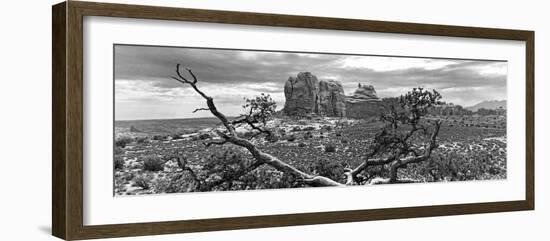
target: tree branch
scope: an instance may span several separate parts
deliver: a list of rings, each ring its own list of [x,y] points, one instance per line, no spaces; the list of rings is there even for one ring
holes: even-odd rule
[[[229,142],[228,141],[227,139],[223,139],[221,140],[214,140],[209,142],[205,142],[204,144],[206,147],[210,147],[212,145],[223,145]]]
[[[211,109],[207,108],[198,108],[194,110],[193,113],[195,113],[199,111],[208,111]]]
[[[213,98],[200,91],[196,85],[198,81],[191,69],[187,68],[187,70],[194,80],[190,81],[183,76],[180,72],[180,64],[177,64],[176,72],[180,79],[172,77],[183,84],[188,84],[200,95],[206,100],[208,108],[212,114],[220,120],[229,133],[228,135],[219,131],[216,132],[225,140],[222,142],[227,142],[246,148],[259,164],[257,165],[266,164],[281,172],[295,176],[298,179],[304,180],[305,183],[312,186],[343,186],[343,184],[322,176],[316,176],[305,173],[271,155],[268,154],[261,151],[253,144],[247,140],[241,138],[236,135],[234,127],[224,114],[218,111],[214,103]],[[218,141],[209,145],[218,144],[222,143]]]

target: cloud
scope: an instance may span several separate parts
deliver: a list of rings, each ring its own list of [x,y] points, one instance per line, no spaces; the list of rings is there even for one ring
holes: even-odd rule
[[[202,90],[215,98],[229,115],[238,115],[244,97],[251,97],[261,93],[269,93],[277,102],[281,108],[284,104],[283,86],[289,76],[296,76],[299,72],[310,71],[321,79],[335,79],[343,84],[346,94],[351,95],[359,82],[374,85],[380,97],[388,97],[400,95],[414,87],[422,87],[439,90],[447,101],[466,106],[485,100],[498,99],[506,99],[507,62],[493,61],[368,56],[257,51],[145,46],[115,45],[115,99],[118,106],[124,105],[127,114],[117,114],[117,118],[147,118],[184,117],[195,108],[202,107],[203,103],[193,90],[170,78],[175,75],[175,65],[179,63],[192,69],[199,79],[199,85]],[[139,109],[139,105],[152,107]],[[132,114],[129,109],[135,109]]]

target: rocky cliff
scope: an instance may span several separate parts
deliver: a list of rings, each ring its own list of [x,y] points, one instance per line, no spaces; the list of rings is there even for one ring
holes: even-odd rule
[[[326,116],[343,117],[345,116],[345,94],[342,86],[339,82],[332,80],[318,80],[317,77],[309,72],[301,72],[295,77],[289,77],[285,84],[284,91],[286,100],[283,112],[288,115],[303,115],[313,113]]]
[[[334,80],[320,80],[314,75],[309,72],[301,72],[295,77],[289,77],[284,86],[285,99],[286,99],[283,112],[288,115],[304,115],[313,114],[332,117],[367,118],[379,116],[383,108],[380,100],[377,96],[375,89],[372,85],[363,85],[359,84],[353,95],[346,97],[342,84]]]

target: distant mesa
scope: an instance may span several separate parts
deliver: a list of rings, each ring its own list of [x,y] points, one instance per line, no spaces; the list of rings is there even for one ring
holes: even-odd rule
[[[352,96],[346,96],[341,83],[335,80],[319,80],[316,76],[309,72],[299,72],[296,77],[291,76],[286,82],[284,87],[285,99],[285,105],[283,111],[286,115],[295,116],[300,116],[312,114],[331,117],[365,118],[379,115],[382,110],[382,105],[380,100],[377,96],[374,87],[370,85],[359,84],[357,88]]]
[[[500,109],[498,108],[506,109],[507,102],[506,101],[506,100],[493,100],[489,101],[483,101],[477,104],[466,108],[467,109],[475,112],[482,108],[485,109]]]

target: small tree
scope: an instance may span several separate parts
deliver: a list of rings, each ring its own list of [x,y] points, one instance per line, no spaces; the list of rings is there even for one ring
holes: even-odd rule
[[[232,122],[233,125],[245,124],[249,126],[254,130],[258,131],[258,134],[266,134],[271,137],[272,133],[267,127],[267,122],[272,118],[275,113],[277,105],[275,101],[271,98],[272,97],[268,94],[261,93],[261,95],[250,99],[245,97],[245,104],[242,106],[246,113],[241,115],[237,119]]]
[[[399,169],[405,167],[409,164],[422,162],[426,160],[430,157],[432,150],[436,148],[436,139],[441,124],[440,120],[429,121],[424,118],[434,106],[440,104],[441,95],[435,90],[429,91],[422,88],[412,88],[414,89],[390,102],[386,108],[387,112],[381,115],[381,119],[384,123],[384,127],[376,134],[373,142],[369,147],[367,153],[367,160],[356,168],[348,172],[348,183],[363,183],[365,180],[358,177],[360,173],[366,170],[368,166],[389,165],[390,173],[390,177],[386,182],[393,183],[399,182],[397,175]],[[425,142],[424,146],[414,144]],[[430,126],[432,130],[430,134]]]

